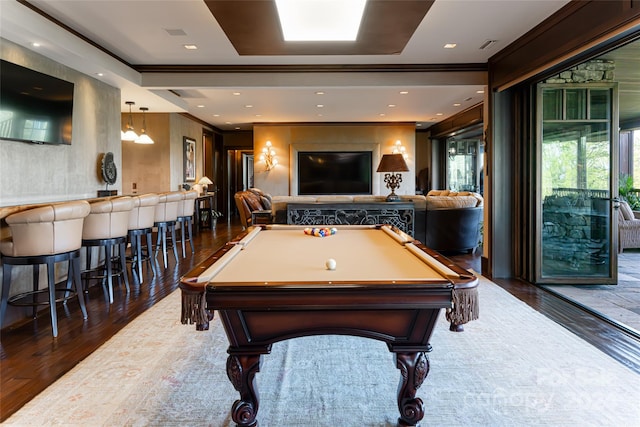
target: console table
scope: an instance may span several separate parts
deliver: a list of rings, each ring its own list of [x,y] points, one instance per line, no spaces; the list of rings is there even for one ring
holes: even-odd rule
[[[287,224],[300,225],[327,225],[386,224],[394,226],[408,234],[414,236],[414,203],[398,202],[360,203],[348,202],[344,203],[287,203]]]

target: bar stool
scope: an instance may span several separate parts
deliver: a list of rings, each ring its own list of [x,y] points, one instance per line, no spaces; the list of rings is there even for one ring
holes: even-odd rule
[[[143,283],[142,266],[143,262],[147,261],[155,277],[156,272],[151,255],[153,251],[152,241],[152,237],[155,214],[155,207],[159,202],[159,196],[156,194],[144,194],[146,195],[132,196],[133,206],[129,214],[128,235],[131,246],[132,274],[137,270],[137,275],[139,283]],[[142,235],[146,236],[146,251],[143,255],[142,244]]]
[[[6,221],[11,231],[11,238],[0,242],[0,251],[2,255],[3,272],[2,295],[0,305],[0,324],[3,323],[8,303],[15,305],[33,305],[33,318],[37,315],[36,305],[49,305],[53,336],[58,337],[56,303],[67,300],[73,296],[77,295],[83,318],[88,318],[87,314],[80,275],[80,255],[83,221],[90,211],[89,204],[85,201],[77,201],[45,206],[13,214],[7,217]],[[12,265],[33,265],[33,291],[18,294],[9,298]],[[68,262],[67,280],[65,289],[56,289],[54,272],[55,264],[64,261]],[[47,266],[48,301],[44,302],[38,301],[37,294],[47,292],[46,288],[39,291],[39,271],[42,264]],[[56,293],[64,292],[64,296],[56,299]],[[21,302],[31,295],[31,302]]]
[[[168,192],[159,194],[159,202],[155,208],[154,226],[157,228],[157,238],[155,252],[156,257],[160,247],[160,243],[162,243],[163,258],[164,262],[164,267],[167,268],[167,233],[170,233],[171,244],[176,262],[179,260],[177,251],[175,233],[175,226],[177,219],[178,205],[182,200],[182,193],[178,191],[176,192]]]
[[[195,201],[198,196],[198,192],[194,190],[183,192],[182,193],[183,198],[178,207],[177,221],[180,226],[181,232],[181,239],[182,255],[184,259],[186,256],[185,240],[188,240],[191,250],[191,253],[194,253],[193,242],[192,244],[193,228],[193,221],[195,209]],[[185,236],[185,232],[188,232],[188,239]]]
[[[134,205],[131,197],[126,196],[105,200],[101,200],[90,204],[91,210],[89,214],[84,220],[82,236],[82,245],[87,250],[86,263],[87,269],[83,272],[86,278],[85,285],[87,290],[92,278],[107,279],[110,305],[113,302],[113,275],[124,281],[128,293],[130,289],[126,265],[126,242],[128,231],[129,214]],[[100,252],[100,248],[104,248],[104,264],[91,269],[91,247],[98,247],[98,258]],[[120,267],[115,271],[113,269],[114,247],[118,247],[118,255]],[[103,271],[105,274],[91,277],[93,272]]]

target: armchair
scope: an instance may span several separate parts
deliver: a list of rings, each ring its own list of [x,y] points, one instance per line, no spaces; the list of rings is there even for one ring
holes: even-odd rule
[[[246,228],[252,226],[256,221],[256,217],[259,216],[262,218],[267,217],[266,222],[271,222],[271,211],[272,201],[270,195],[256,188],[251,188],[247,190],[240,191],[234,194],[234,198],[240,217],[242,225]]]
[[[431,190],[426,196],[426,246],[438,251],[473,252],[479,244],[481,237],[481,230],[483,218],[483,199],[480,194],[469,192],[454,192],[446,190]]]
[[[624,249],[631,248],[640,248],[640,218],[636,216],[639,213],[634,213],[629,204],[623,200],[620,202],[619,215],[619,222],[618,226],[619,232],[619,252],[622,253]]]

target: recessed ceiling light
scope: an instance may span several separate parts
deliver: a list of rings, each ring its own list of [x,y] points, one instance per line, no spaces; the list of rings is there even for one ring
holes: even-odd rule
[[[229,125],[233,123],[228,121],[224,123],[227,124]]]
[[[321,108],[325,107],[324,106],[323,104],[317,104],[316,107]]]
[[[95,74],[99,77],[103,77],[104,75],[104,73],[100,72],[99,72]]]
[[[218,117],[221,115],[217,114],[213,114],[213,117]]]
[[[388,107],[392,108],[397,106],[395,105],[397,104],[388,104]]]
[[[285,41],[355,41],[363,14],[366,0],[308,0],[304,1],[296,0],[276,0],[276,4],[283,36]]]
[[[382,117],[386,115],[384,113],[380,113],[379,116]]]
[[[454,103],[453,106],[457,107],[461,105],[460,103]]]
[[[238,92],[233,92],[232,94],[235,96],[238,96],[242,93]]]
[[[476,93],[480,94],[484,94],[486,92],[483,90],[477,90]]]
[[[421,127],[422,125],[422,123],[417,123],[416,126]]]
[[[408,91],[401,91],[399,92],[401,95],[405,95],[409,93]]]
[[[455,43],[448,43],[444,45],[444,48],[447,49],[452,49],[456,47],[458,45]]]
[[[244,106],[246,107],[244,108],[251,108],[254,106],[250,104],[248,104]]]
[[[444,114],[442,113],[436,113],[437,116],[441,116]]]
[[[260,117],[263,115],[259,114],[256,114],[255,117]]]
[[[206,106],[201,104],[196,106],[198,107],[196,108],[203,108]]]
[[[323,95],[326,93],[322,91],[316,91],[315,94],[318,95]]]
[[[32,42],[31,45],[33,47],[40,47],[41,45],[40,43],[36,42]]]
[[[191,44],[185,44],[187,45],[183,45],[185,49],[190,50],[196,50],[199,48],[195,45]]]
[[[242,128],[239,127],[235,127],[235,130],[239,130]]]

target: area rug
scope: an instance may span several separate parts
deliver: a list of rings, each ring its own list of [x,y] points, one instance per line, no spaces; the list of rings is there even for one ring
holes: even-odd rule
[[[462,333],[451,333],[443,316],[439,321],[431,341],[434,348],[430,355],[431,371],[418,393],[425,403],[424,426],[640,426],[640,376],[529,307],[482,277],[479,289],[481,305],[480,319],[467,325]],[[225,370],[227,341],[218,319],[211,323],[211,331],[200,332],[179,322],[180,296],[176,291],[131,323],[98,350],[8,419],[4,424],[20,426],[231,426],[230,409],[238,394],[227,380]],[[274,344],[272,354],[264,356],[261,372],[256,375],[261,399],[258,420],[261,426],[395,426],[397,421],[396,390],[400,374],[393,364],[393,357],[383,343],[357,337],[321,336],[295,339]]]

